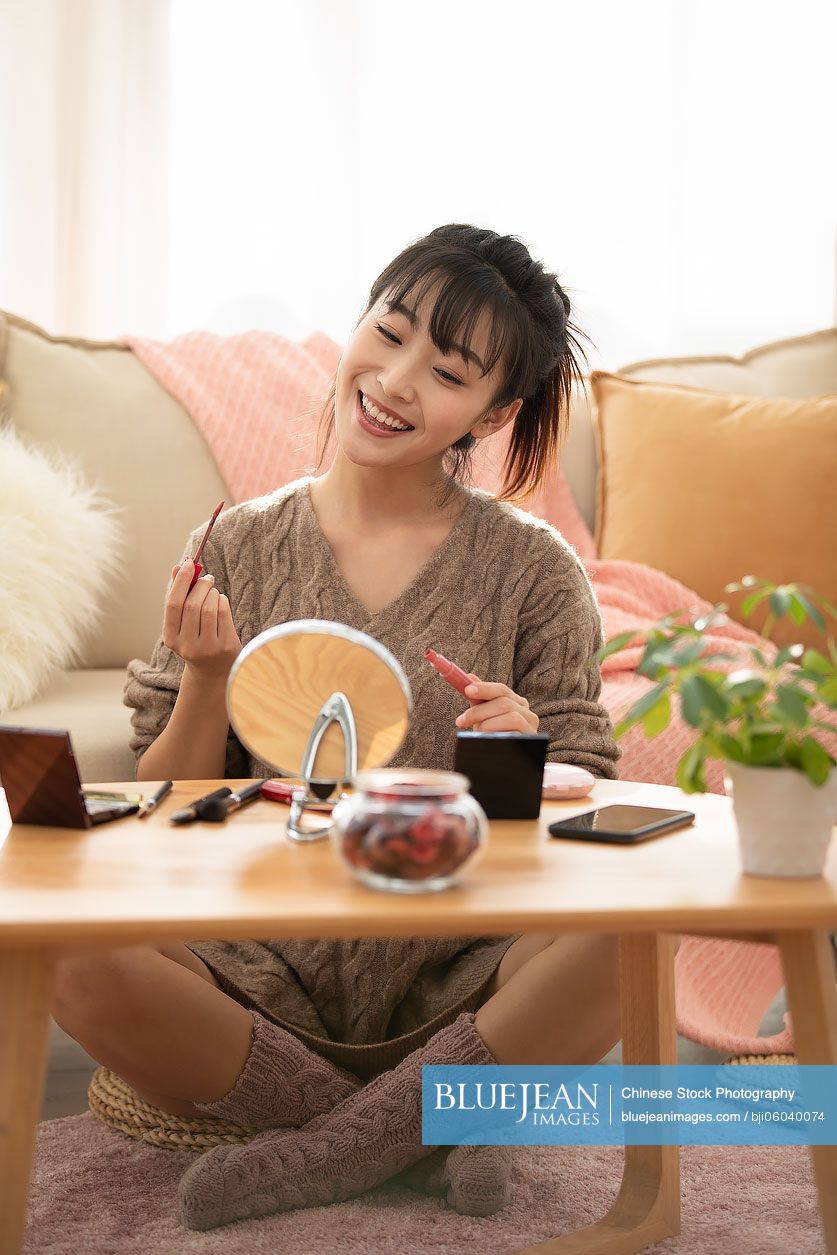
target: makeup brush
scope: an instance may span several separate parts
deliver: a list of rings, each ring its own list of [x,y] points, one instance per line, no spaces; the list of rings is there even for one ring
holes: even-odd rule
[[[190,590],[195,584],[200,576],[203,569],[199,561],[205,546],[208,540],[216,520],[224,505],[223,499],[217,506],[209,522],[193,560],[195,565],[193,576],[190,585]]]
[[[261,789],[269,778],[258,781],[236,792],[231,793],[225,797],[219,797],[206,800],[201,807],[200,814],[201,819],[208,822],[223,822],[229,814],[258,799],[261,795]]]
[[[202,808],[214,799],[230,797],[231,791],[228,786],[224,786],[190,803],[170,816],[169,822],[173,824],[181,824],[194,822],[202,817]]]

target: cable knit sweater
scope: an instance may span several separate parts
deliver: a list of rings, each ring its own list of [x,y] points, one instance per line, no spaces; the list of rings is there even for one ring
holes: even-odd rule
[[[615,778],[620,755],[608,713],[600,702],[601,675],[583,665],[602,644],[602,621],[590,581],[575,552],[553,527],[475,488],[448,535],[408,587],[383,609],[372,614],[349,589],[316,516],[305,477],[265,496],[233,506],[219,517],[201,561],[227,596],[242,645],[270,626],[302,618],[328,619],[362,630],[386,646],[402,665],[411,686],[414,708],[406,738],[387,766],[453,769],[457,717],[469,704],[434,672],[422,655],[429,646],[485,680],[504,683],[527,699],[549,736],[548,761],[579,764],[599,776]],[[324,1056],[366,1078],[396,1064],[464,1010],[473,1010],[514,936],[327,940],[204,941],[189,943],[230,995],[291,1031]],[[177,697],[184,663],[159,639],[149,662],[129,662],[123,701],[133,709],[131,747],[138,758],[165,728]],[[270,776],[276,769],[247,753],[231,729],[228,734],[225,775],[229,778]],[[204,524],[191,533],[183,557],[194,555]]]

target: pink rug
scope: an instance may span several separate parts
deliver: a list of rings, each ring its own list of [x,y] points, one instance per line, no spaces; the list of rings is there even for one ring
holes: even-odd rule
[[[619,1190],[622,1150],[615,1147],[516,1147],[516,1192],[513,1204],[492,1218],[478,1219],[460,1216],[442,1201],[389,1185],[349,1202],[239,1223],[203,1234],[181,1228],[176,1219],[176,1185],[193,1156],[191,1152],[159,1149],[129,1138],[85,1113],[39,1124],[30,1218],[24,1249],[25,1255],[124,1255],[177,1255],[181,1252],[221,1252],[225,1255],[270,1255],[287,1250],[299,1255],[388,1255],[407,1250],[417,1255],[457,1255],[461,1252],[506,1253],[580,1227],[602,1217]],[[682,1147],[682,1234],[647,1248],[650,1252],[688,1255],[768,1255],[823,1255],[826,1249],[820,1229],[809,1154],[805,1147]]]

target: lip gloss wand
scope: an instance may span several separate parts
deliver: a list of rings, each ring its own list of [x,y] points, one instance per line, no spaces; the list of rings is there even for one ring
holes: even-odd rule
[[[223,499],[217,506],[210,519],[194,558],[194,572],[190,584],[190,592],[200,576],[203,569],[199,561],[200,558],[214,526],[216,520],[224,505]]]
[[[465,698],[465,687],[474,683],[469,675],[454,663],[431,649],[426,649],[424,655],[437,672]],[[484,699],[466,698],[472,706],[481,704]]]

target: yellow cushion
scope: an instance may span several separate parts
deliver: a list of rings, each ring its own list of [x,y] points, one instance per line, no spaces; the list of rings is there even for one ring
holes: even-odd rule
[[[602,372],[591,373],[598,463],[596,544],[601,558],[631,560],[663,570],[711,602],[727,601],[731,616],[759,630],[767,614],[761,610],[745,621],[739,613],[744,594],[725,594],[724,586],[750,573],[779,583],[796,582],[810,586],[834,604],[837,599],[837,547],[835,543],[835,482],[837,478],[837,394],[804,399],[729,394],[680,385],[647,382]],[[801,640],[822,650],[825,638],[809,620],[799,628],[786,617],[769,634],[779,643]]]

